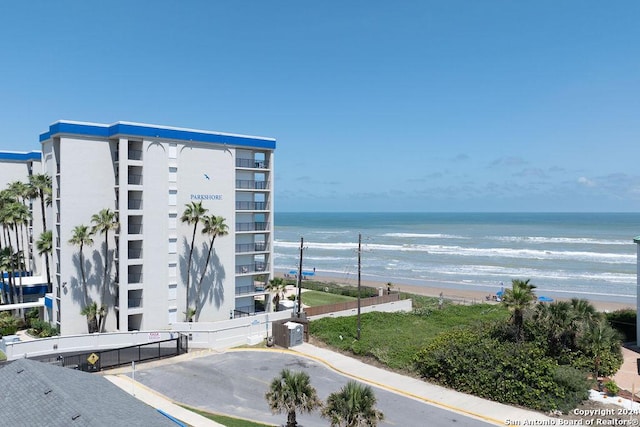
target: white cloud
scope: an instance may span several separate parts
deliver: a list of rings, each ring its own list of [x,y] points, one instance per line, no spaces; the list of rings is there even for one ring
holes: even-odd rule
[[[593,181],[583,176],[578,178],[578,183],[585,186],[590,187],[595,187],[596,185],[597,184]]]

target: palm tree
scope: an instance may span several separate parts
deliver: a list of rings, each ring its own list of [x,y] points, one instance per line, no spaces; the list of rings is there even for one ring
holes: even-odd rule
[[[47,262],[47,277],[48,291],[46,292],[51,292],[51,287],[50,274],[48,266],[48,257],[52,250],[52,231],[48,230],[43,232],[40,236],[36,243],[36,247],[39,255],[45,255]]]
[[[502,302],[513,312],[512,317],[516,331],[517,340],[521,340],[524,320],[524,314],[533,304],[535,300],[535,295],[533,290],[537,287],[529,283],[530,279],[523,281],[519,279],[512,279],[512,288],[505,290]]]
[[[186,293],[186,303],[185,308],[188,313],[189,309],[189,300],[190,278],[192,257],[194,248],[197,225],[208,210],[202,206],[202,202],[192,202],[187,205],[181,217],[181,222],[193,225],[193,230],[187,266]]]
[[[295,372],[288,369],[283,369],[278,377],[273,379],[269,390],[265,396],[273,414],[287,413],[287,427],[297,427],[296,412],[305,412],[309,413],[321,406],[321,402],[318,397],[315,388],[311,386],[309,375],[305,372]]]
[[[22,279],[24,275],[25,268],[24,257],[24,239],[23,228],[28,222],[30,215],[28,208],[23,204],[16,201],[5,206],[4,218],[13,230],[15,234],[17,252],[16,250],[14,261],[19,273],[18,277],[19,285],[19,302],[23,303],[23,294]],[[22,310],[20,310],[20,314],[22,314]]]
[[[12,268],[12,258],[11,248],[5,247],[0,250],[0,271],[2,282],[2,304],[8,304],[12,302],[12,278],[9,273]],[[8,282],[5,282],[4,275],[5,272],[7,272]]]
[[[283,278],[278,277],[270,280],[268,284],[265,286],[265,290],[274,293],[272,300],[274,308],[273,312],[274,311],[278,311],[280,299],[284,297],[284,292],[286,288],[287,284],[285,282]]]
[[[98,317],[103,319],[104,315],[104,306],[101,306],[99,310],[97,303],[95,301],[85,306],[81,311],[81,315],[85,315],[87,319],[88,327],[88,333],[92,333],[99,332],[99,324]]]
[[[69,244],[79,247],[79,258],[81,275],[84,298],[84,303],[85,309],[89,304],[88,293],[86,280],[86,276],[84,268],[84,257],[83,250],[84,246],[89,246],[93,244],[89,227],[85,225],[78,225],[73,230],[72,238],[69,240]]]
[[[617,331],[612,328],[605,319],[599,319],[590,323],[588,328],[584,331],[579,340],[581,345],[586,353],[593,358],[593,373],[597,379],[601,373],[601,362],[604,355],[613,351],[620,351],[620,342]]]
[[[359,383],[355,381],[349,381],[341,390],[330,394],[322,411],[322,416],[330,420],[332,427],[373,427],[377,426],[378,422],[384,419],[384,414],[375,408],[376,400],[373,390],[370,386]]]
[[[108,209],[102,209],[101,211],[91,216],[92,227],[91,234],[95,234],[97,233],[104,234],[105,240],[105,244],[103,278],[100,303],[101,307],[105,307],[105,300],[106,290],[109,286],[108,280],[109,274],[109,253],[108,244],[109,240],[108,235],[110,230],[117,230],[119,226],[116,213]],[[104,328],[104,322],[106,315],[101,317],[100,331],[102,332]]]
[[[43,233],[47,232],[45,205],[51,205],[52,185],[51,176],[44,174],[34,174],[29,177],[29,184],[36,194],[40,201],[42,221]],[[50,251],[45,253],[44,251],[47,282],[50,286],[51,283],[49,257]],[[40,252],[41,256],[44,252]]]
[[[208,216],[204,215],[202,219],[203,225],[202,234],[210,236],[211,240],[209,246],[204,268],[196,288],[196,322],[199,317],[199,307],[198,307],[200,298],[201,286],[208,268],[214,242],[216,238],[228,235],[228,227],[223,217],[212,215]]]
[[[31,218],[31,214],[29,210],[26,202],[33,194],[30,186],[20,181],[13,181],[8,186],[9,192],[13,195],[20,208],[16,208],[19,213],[19,218],[20,238],[22,245],[22,251],[27,253],[27,255],[29,262],[28,270],[32,270],[32,246],[26,247],[24,244],[24,237],[25,231],[24,226],[28,224]],[[32,241],[31,233],[28,226],[26,232],[29,243]]]

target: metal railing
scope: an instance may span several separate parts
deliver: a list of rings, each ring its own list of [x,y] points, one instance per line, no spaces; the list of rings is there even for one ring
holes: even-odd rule
[[[236,167],[246,168],[267,169],[269,168],[269,162],[265,160],[246,159],[242,158],[236,158]]]
[[[269,185],[267,181],[245,180],[236,180],[236,188],[239,189],[256,189],[261,190],[268,189]]]
[[[72,355],[60,355],[56,357],[45,359],[39,359],[40,361],[87,372],[98,372],[103,369],[112,368],[125,365],[129,365],[133,362],[140,362],[171,357],[186,353],[188,352],[188,336],[182,333],[176,338],[159,341],[116,349],[91,352]]]
[[[266,269],[266,263],[264,262],[255,262],[251,264],[249,264],[236,266],[236,274],[242,274],[258,272],[264,272]]]
[[[236,210],[268,210],[268,203],[266,202],[261,202],[241,201],[237,201],[236,204]]]
[[[267,222],[250,222],[246,223],[236,223],[236,231],[264,231],[268,230],[268,227],[269,223]]]
[[[259,252],[266,251],[267,246],[265,242],[256,242],[254,243],[240,244],[236,244],[236,253],[255,252]]]

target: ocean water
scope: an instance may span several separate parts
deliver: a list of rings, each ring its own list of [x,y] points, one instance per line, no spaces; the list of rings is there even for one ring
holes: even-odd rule
[[[274,263],[276,271],[287,272],[298,269],[300,241],[304,237],[303,270],[346,281],[357,283],[358,234],[362,234],[361,273],[362,280],[390,281],[399,286],[403,284],[434,286],[456,289],[472,289],[494,294],[502,285],[509,287],[513,279],[529,279],[537,287],[536,294],[559,298],[576,297],[636,304],[636,246],[632,239],[640,234],[640,214],[632,213],[277,213],[275,219]]]

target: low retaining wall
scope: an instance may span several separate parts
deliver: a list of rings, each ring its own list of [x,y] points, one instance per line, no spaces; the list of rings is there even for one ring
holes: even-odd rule
[[[181,322],[173,324],[171,330],[155,331],[139,331],[104,333],[64,336],[12,342],[8,339],[0,339],[0,348],[9,360],[62,353],[112,349],[175,338],[181,333],[187,334],[189,340],[188,344],[189,348],[204,348],[220,350],[246,344],[253,345],[258,344],[272,334],[271,326],[272,322],[291,318],[292,310],[287,310],[216,322]],[[393,295],[369,298],[371,305],[361,304],[361,312],[380,311],[410,311],[412,307],[411,299],[376,303],[387,297],[393,297]],[[351,316],[357,314],[357,301],[356,308],[348,308],[328,313],[321,307],[316,308],[326,312],[313,315],[314,319],[327,316]],[[306,308],[307,318],[311,316]]]

